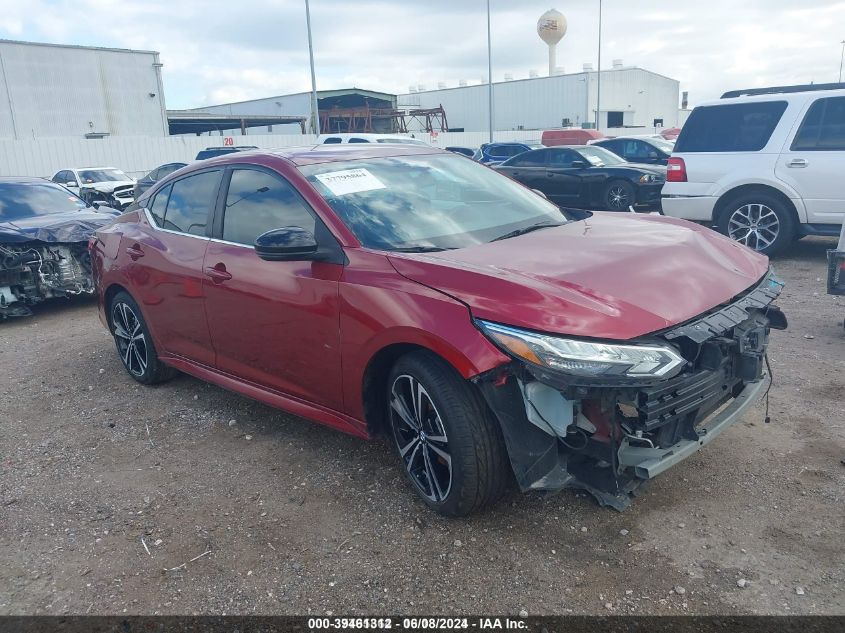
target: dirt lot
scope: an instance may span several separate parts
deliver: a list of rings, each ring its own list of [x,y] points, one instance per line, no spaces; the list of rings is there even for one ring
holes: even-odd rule
[[[807,238],[774,264],[788,285],[779,303],[792,322],[788,332],[774,332],[771,353],[776,382],[771,394],[772,424],[764,424],[762,405],[703,451],[662,476],[624,514],[601,508],[590,498],[569,490],[550,496],[510,494],[494,511],[464,521],[439,518],[415,500],[386,442],[367,443],[318,426],[185,376],[153,389],[137,386],[125,373],[91,302],[55,303],[30,318],[0,324],[0,608],[0,614],[121,613],[332,614],[399,613],[649,613],[845,613],[845,494],[845,302],[824,294],[825,251],[834,241]]]

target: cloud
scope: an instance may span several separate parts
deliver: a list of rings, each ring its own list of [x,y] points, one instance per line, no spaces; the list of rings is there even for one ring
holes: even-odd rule
[[[160,50],[168,107],[183,108],[309,90],[310,84],[303,0],[245,0],[241,2],[189,0],[33,0],[9,3],[0,10],[0,37],[77,44]],[[736,87],[834,81],[839,70],[840,25],[845,23],[845,1],[821,0],[745,0],[711,0],[704,2],[652,0],[604,0],[602,64],[606,69],[614,58],[678,79],[694,103]],[[363,0],[359,1],[311,0],[311,5],[318,88],[327,89],[355,86],[400,94],[417,83],[433,87],[441,80],[454,87],[461,78],[477,84],[487,73],[486,20],[484,0]],[[502,80],[505,72],[522,79],[532,69],[545,73],[547,49],[536,35],[536,20],[552,3],[547,0],[491,0],[492,14],[494,80]],[[584,62],[597,63],[597,0],[561,1],[557,7],[566,14],[570,28],[558,47],[557,60],[569,72],[579,71]]]

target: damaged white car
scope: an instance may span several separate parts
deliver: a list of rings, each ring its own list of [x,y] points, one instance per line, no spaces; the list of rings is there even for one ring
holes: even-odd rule
[[[43,179],[31,178],[0,178],[0,319],[31,314],[30,306],[50,298],[92,294],[94,290],[89,255],[87,249],[88,241],[94,231],[111,221],[120,212],[105,206],[95,208],[64,188]]]
[[[79,169],[62,169],[55,173],[51,180],[70,189],[90,205],[101,204],[122,210],[127,208],[134,200],[134,190],[135,180],[131,178],[121,170],[114,167],[92,167]]]

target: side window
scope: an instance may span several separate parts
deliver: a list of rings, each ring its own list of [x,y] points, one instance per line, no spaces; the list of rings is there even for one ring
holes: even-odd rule
[[[173,185],[169,185],[157,193],[148,207],[155,222],[158,226],[163,227],[165,211],[172,186]]]
[[[370,142],[366,139],[354,137],[353,137],[349,139],[348,143],[368,143]]]
[[[504,155],[511,157],[516,156],[525,152],[525,148],[517,145],[508,145],[504,147]]]
[[[548,150],[537,150],[535,151],[528,151],[518,155],[518,156],[508,163],[510,166],[529,167],[545,167]]]
[[[172,186],[164,217],[163,228],[170,230],[201,236],[205,234],[210,211],[215,204],[221,172],[218,170],[205,172],[178,180]]]
[[[624,152],[624,142],[619,140],[613,140],[609,141],[603,142],[598,145],[620,156],[623,156]]]
[[[624,152],[624,157],[639,158],[644,159],[649,157],[649,152],[652,148],[648,144],[642,141],[632,140],[626,142],[626,146]]]
[[[57,172],[52,179],[52,181],[56,183],[60,183],[64,184],[65,180],[63,183],[62,179],[64,172]]]
[[[280,178],[262,171],[247,169],[234,169],[227,193],[223,222],[222,238],[227,241],[248,245],[252,245],[257,237],[267,231],[288,226],[298,226],[314,233],[315,227],[315,218],[290,184]]]
[[[724,152],[759,151],[765,147],[788,105],[785,101],[760,101],[754,102],[696,107],[690,115],[678,138],[674,151],[678,153],[691,152]]]
[[[549,158],[549,167],[566,168],[571,168],[573,160],[581,160],[581,157],[576,153],[570,150],[551,150]]]
[[[157,182],[161,176],[159,175],[162,170],[157,168],[146,175],[143,179],[153,182]]]
[[[342,139],[338,137],[329,137],[324,140],[324,144],[340,144],[342,141]]]
[[[845,97],[818,98],[809,109],[791,146],[792,151],[845,151]]]

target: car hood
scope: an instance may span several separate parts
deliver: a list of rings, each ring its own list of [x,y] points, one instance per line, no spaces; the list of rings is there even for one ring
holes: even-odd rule
[[[111,193],[120,187],[130,186],[134,186],[135,181],[129,180],[123,181],[110,181],[95,183],[87,183],[82,185],[82,188],[94,189],[97,191],[104,193]]]
[[[474,317],[544,332],[606,339],[627,340],[679,324],[732,299],[764,276],[768,269],[768,259],[704,227],[672,218],[626,214],[597,213],[586,219],[508,239],[457,250],[422,254],[389,254],[390,261],[401,275],[451,296],[468,305]]]
[[[49,242],[53,243],[84,242],[98,229],[113,220],[121,212],[102,205],[98,211],[88,209],[37,216],[9,221],[0,221],[0,243],[17,243],[33,241]]]

